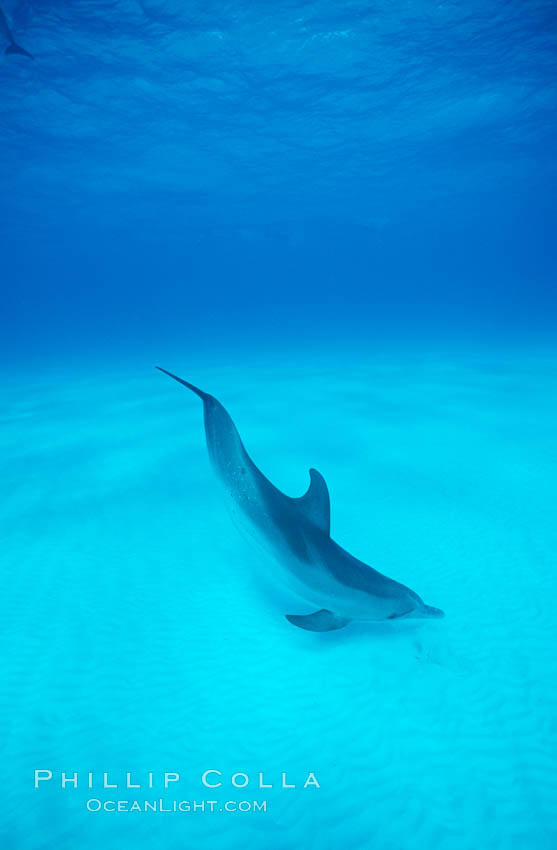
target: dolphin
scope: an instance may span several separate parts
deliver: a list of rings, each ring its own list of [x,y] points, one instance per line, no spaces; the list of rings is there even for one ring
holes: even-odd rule
[[[5,54],[19,54],[27,57],[31,59],[35,59],[32,55],[16,43],[11,31],[6,16],[0,7],[0,33],[5,36],[9,43],[5,50]]]
[[[298,498],[289,497],[276,488],[253,463],[228,412],[217,399],[190,383],[160,367],[155,367],[198,395],[203,402],[205,433],[210,461],[228,496],[234,513],[243,519],[279,564],[282,580],[300,600],[317,608],[312,614],[285,614],[290,624],[307,630],[321,632],[343,628],[353,621],[382,621],[406,618],[438,618],[444,616],[441,610],[425,604],[413,590],[387,577],[351,555],[330,537],[330,501],[326,481],[316,469],[310,469],[310,484],[306,493]]]

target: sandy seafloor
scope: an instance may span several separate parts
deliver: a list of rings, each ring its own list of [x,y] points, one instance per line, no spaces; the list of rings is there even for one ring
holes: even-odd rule
[[[260,587],[258,576],[272,577],[274,566],[235,531],[207,461],[199,400],[149,367],[115,363],[9,375],[2,395],[2,481],[1,708],[3,780],[0,840],[2,850],[118,850],[144,848],[225,850],[250,846],[264,850],[351,848],[382,850],[535,850],[557,845],[556,809],[557,641],[556,503],[557,359],[508,351],[487,357],[362,356],[352,362],[294,354],[262,362],[204,366],[183,353],[161,363],[213,393],[228,407],[254,460],[274,483],[292,496],[305,491],[310,465],[324,473],[332,498],[332,536],[349,551],[412,588],[447,613],[443,621],[350,627],[327,635],[304,632],[289,625],[283,614],[303,612],[299,603]],[[72,771],[181,772],[182,783],[170,792],[86,790],[33,789],[33,768]],[[269,800],[267,813],[87,813],[84,802],[92,796],[107,799]],[[314,770],[321,789],[204,792],[198,778],[206,768],[264,774],[277,783],[283,770],[297,783]]]

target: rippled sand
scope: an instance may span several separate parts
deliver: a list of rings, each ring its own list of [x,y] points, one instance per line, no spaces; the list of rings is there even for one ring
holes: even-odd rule
[[[199,400],[158,373],[114,367],[73,375],[10,379],[2,398],[3,578],[0,619],[3,668],[1,702],[3,785],[0,844],[8,850],[120,850],[124,848],[240,848],[369,848],[375,850],[540,849],[556,841],[555,719],[557,715],[556,538],[555,504],[557,408],[556,361],[504,357],[482,360],[370,358],[350,364],[293,356],[255,365],[227,360],[226,368],[190,368],[184,354],[162,364],[212,392],[228,407],[254,460],[275,484],[293,496],[306,490],[310,465],[324,473],[332,498],[332,536],[361,559],[410,586],[447,614],[443,621],[350,627],[327,635],[295,630],[283,617],[300,606],[263,588],[274,567],[238,535],[226,513],[206,457]],[[33,787],[33,768],[72,771],[181,772],[179,790],[111,792]],[[91,795],[105,799],[268,799],[267,814],[91,814],[84,807]],[[250,773],[253,782],[243,791],[204,792],[198,777],[206,768]],[[314,770],[322,788],[259,791],[252,785],[259,771],[278,784],[282,770],[297,784]]]

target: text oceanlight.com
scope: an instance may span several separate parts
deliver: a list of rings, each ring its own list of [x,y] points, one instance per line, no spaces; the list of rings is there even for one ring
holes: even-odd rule
[[[226,812],[230,813],[267,812],[267,799],[228,799],[224,800],[206,799],[171,799],[164,796],[144,795],[150,799],[139,799],[139,794],[125,795],[134,799],[114,799],[115,795],[110,794],[110,799],[106,799],[100,792],[117,791],[119,798],[123,791],[160,791],[176,790],[181,786],[192,785],[192,777],[183,777],[177,772],[132,772],[56,771],[49,769],[35,769],[34,774],[34,788],[38,791],[47,788],[69,792],[78,790],[97,792],[84,802],[89,812],[117,812],[206,813]],[[296,790],[319,789],[320,785],[315,772],[304,772],[301,776],[281,771],[272,775],[259,771],[252,774],[240,771],[229,773],[216,769],[207,769],[197,776],[197,787],[219,791],[249,790],[253,791],[270,790],[289,792]]]
[[[234,813],[267,812],[267,800],[256,801],[242,800],[241,801],[229,800],[224,802],[216,800],[172,800],[168,801],[162,798],[155,800],[102,800],[94,798],[87,800],[86,809],[91,812],[149,812],[172,813],[210,813],[225,812]]]

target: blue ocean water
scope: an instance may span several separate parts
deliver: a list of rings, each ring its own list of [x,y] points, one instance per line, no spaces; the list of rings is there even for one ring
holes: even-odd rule
[[[159,848],[367,850],[534,850],[555,845],[557,673],[555,488],[557,413],[556,278],[557,20],[552,2],[425,2],[237,2],[0,0],[7,25],[1,27],[0,212],[3,389],[0,418],[2,593],[0,597],[2,790],[0,845],[7,850]],[[307,489],[309,467],[320,469],[330,487],[333,538],[355,555],[446,611],[444,620],[357,625],[326,634],[296,630],[283,615],[304,612],[273,584],[273,566],[230,522],[207,460],[199,400],[154,370],[156,363],[196,383],[226,404],[254,461],[277,487],[293,496]],[[87,800],[102,801],[217,801],[216,811],[88,811]],[[204,770],[221,771],[223,786],[211,790],[200,782]],[[2,53],[11,38],[33,56]],[[251,811],[222,811],[227,801],[251,803]],[[230,784],[235,772],[250,778],[244,789]],[[61,772],[79,781],[61,789]],[[164,772],[181,774],[164,788]]]

